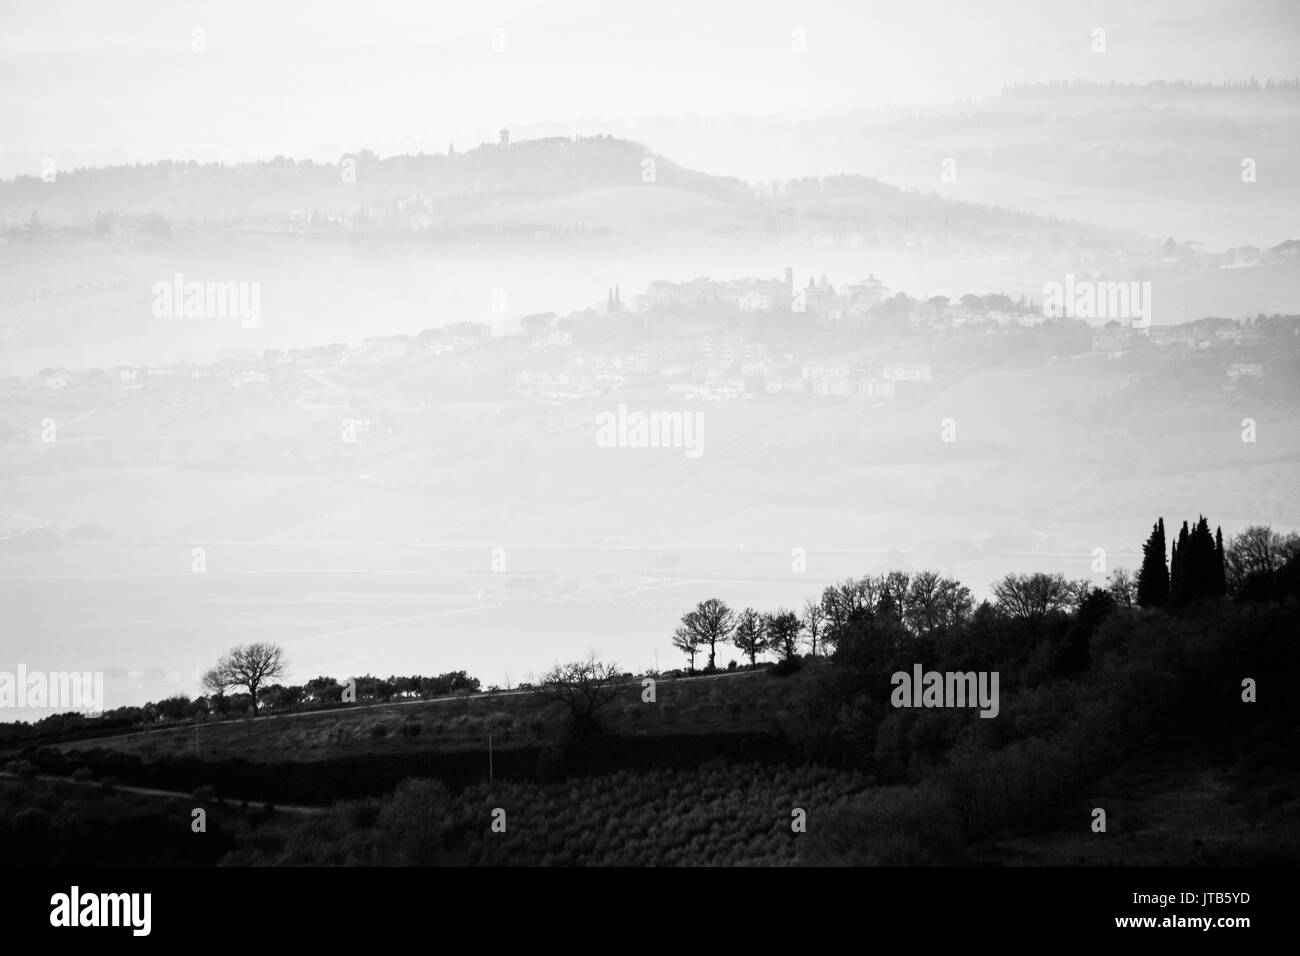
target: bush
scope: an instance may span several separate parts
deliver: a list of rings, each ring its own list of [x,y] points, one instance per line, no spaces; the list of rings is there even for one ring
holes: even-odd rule
[[[914,787],[893,787],[873,790],[844,806],[828,811],[817,827],[810,827],[807,841],[801,844],[801,862],[814,865],[847,866],[924,866],[945,864],[962,844],[960,823],[943,788],[930,782]]]
[[[396,862],[417,866],[432,865],[443,861],[444,849],[448,835],[448,821],[451,799],[446,787],[438,781],[425,778],[413,778],[403,781],[389,798],[382,803],[375,827],[382,833]]]
[[[784,659],[771,666],[768,670],[769,674],[776,677],[785,677],[797,672],[802,668],[802,663],[798,657],[791,657],[793,658]]]

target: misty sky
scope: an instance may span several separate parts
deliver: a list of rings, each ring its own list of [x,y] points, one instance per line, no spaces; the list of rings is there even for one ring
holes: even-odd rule
[[[467,147],[505,126],[588,117],[626,118],[658,114],[809,114],[902,103],[939,103],[994,94],[1004,83],[1062,78],[1144,82],[1161,79],[1211,81],[1296,74],[1300,5],[1287,0],[1042,3],[1023,0],[971,3],[663,0],[641,4],[580,0],[561,2],[323,2],[127,0],[6,0],[0,7],[0,151],[38,155],[75,150],[84,162],[142,161],[163,157],[247,159],[281,154],[330,160],[361,145],[391,151],[415,141],[442,150],[450,138]],[[1089,51],[1091,30],[1107,29],[1107,53]],[[194,29],[205,30],[206,53],[193,53]],[[793,52],[794,30],[806,31],[806,53]],[[504,30],[505,52],[493,53],[493,29]]]

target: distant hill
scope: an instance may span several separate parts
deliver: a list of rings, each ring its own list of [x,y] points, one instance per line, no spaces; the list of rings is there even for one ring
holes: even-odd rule
[[[186,223],[259,223],[281,220],[295,213],[348,214],[365,204],[423,200],[435,216],[446,206],[453,211],[469,203],[485,207],[504,198],[523,201],[573,194],[593,189],[639,185],[651,176],[655,184],[689,191],[723,202],[742,203],[753,198],[743,182],[688,170],[632,141],[599,137],[554,137],[514,143],[486,144],[455,154],[408,155],[380,158],[368,150],[329,164],[283,158],[236,165],[165,162],[60,172],[52,184],[31,176],[0,183],[0,218],[26,222],[34,210],[47,225],[88,225],[102,210],[133,217],[151,214]]]
[[[959,240],[992,253],[1050,241],[1129,242],[1134,239],[1094,227],[895,187],[865,175],[812,178],[759,188],[735,178],[691,170],[633,141],[600,134],[487,144],[462,152],[379,157],[368,150],[329,164],[283,158],[237,165],[166,162],[60,172],[52,183],[28,176],[0,183],[0,220],[9,230],[54,229],[112,232],[127,224],[148,235],[165,237],[173,228],[245,227],[317,231],[432,233],[477,240],[482,229],[606,236],[666,242],[711,239],[771,241],[796,240],[874,246],[911,241],[927,246]]]

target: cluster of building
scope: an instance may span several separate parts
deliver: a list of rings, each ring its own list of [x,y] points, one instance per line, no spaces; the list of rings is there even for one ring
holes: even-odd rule
[[[659,380],[668,392],[682,399],[727,402],[762,395],[809,395],[833,397],[853,397],[874,401],[894,399],[901,383],[923,385],[934,380],[930,364],[912,361],[858,362],[856,367],[845,362],[796,361],[793,355],[773,356],[766,344],[733,337],[708,337],[700,339],[692,348],[671,350],[643,342],[623,354],[603,356],[582,355],[570,357],[562,367],[518,370],[513,380],[515,394],[539,396],[553,403],[585,398],[620,388],[634,381],[648,386]],[[864,365],[872,369],[871,375],[862,370]]]
[[[804,362],[796,368],[790,368],[769,376],[764,383],[766,393],[854,398],[873,402],[893,400],[897,395],[899,383],[928,383],[933,381],[932,367],[926,362],[892,361],[880,365],[877,374],[871,375],[856,372],[848,363],[832,363]]]
[[[631,312],[648,313],[659,310],[685,314],[698,310],[721,308],[753,313],[774,311],[817,314],[837,323],[851,317],[865,317],[871,309],[889,297],[891,292],[873,275],[858,282],[845,283],[836,288],[825,275],[804,285],[796,285],[792,268],[786,267],[783,279],[743,278],[724,280],[699,278],[683,282],[655,281],[643,293],[632,298]]]
[[[1220,328],[1209,322],[1190,323],[1176,326],[1141,328],[1113,326],[1095,330],[1092,334],[1092,352],[1120,359],[1134,349],[1152,347],[1163,350],[1204,351],[1220,348],[1260,347],[1268,340],[1253,329],[1240,327],[1229,320],[1225,320]]]
[[[306,393],[317,391],[310,386],[315,376],[344,371],[358,370],[422,356],[440,356],[460,353],[477,347],[490,338],[490,328],[485,324],[464,322],[444,329],[427,330],[419,334],[369,338],[355,346],[337,343],[295,350],[266,349],[259,357],[226,359],[203,365],[183,364],[155,367],[121,365],[103,369],[74,370],[59,368],[45,369],[36,376],[35,383],[40,388],[58,392],[76,392],[81,390],[110,388],[125,391],[148,390],[157,386],[177,386],[186,381],[205,386],[239,389],[271,385],[300,373]]]

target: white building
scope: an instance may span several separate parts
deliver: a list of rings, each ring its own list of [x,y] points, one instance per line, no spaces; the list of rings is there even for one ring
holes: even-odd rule
[[[896,382],[903,381],[927,382],[933,379],[931,367],[928,363],[906,362],[893,362],[885,365],[882,371],[882,378]]]

